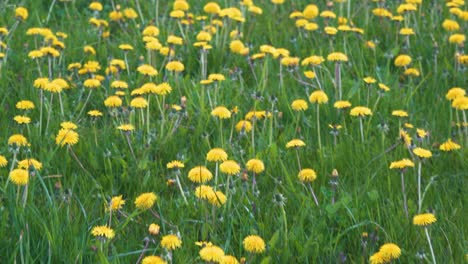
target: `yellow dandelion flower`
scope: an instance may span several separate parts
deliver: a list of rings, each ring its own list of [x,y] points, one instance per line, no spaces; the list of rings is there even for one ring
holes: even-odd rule
[[[115,234],[113,229],[109,227],[105,226],[97,226],[92,229],[91,234],[95,237],[110,239],[114,238]]]
[[[220,148],[213,148],[207,153],[206,160],[208,161],[215,162],[219,162],[226,161],[228,157],[227,153],[222,149]]]
[[[380,252],[378,252],[376,253],[371,256],[370,256],[369,260],[370,264],[383,264],[387,262],[384,257],[384,255]]]
[[[19,124],[29,124],[31,122],[31,118],[27,117],[29,116],[18,115],[13,118],[15,122],[16,121]]]
[[[448,152],[453,150],[457,150],[461,148],[462,147],[458,144],[454,142],[449,138],[449,139],[440,145],[439,149],[442,151]]]
[[[352,106],[350,102],[348,101],[336,101],[334,104],[334,108],[341,109],[350,108]]]
[[[216,195],[212,187],[211,186],[203,185],[199,185],[195,190],[195,196],[200,199],[208,200],[212,199],[212,196]]]
[[[112,95],[105,99],[104,104],[107,107],[112,108],[116,108],[122,106],[123,101],[122,100],[119,96]]]
[[[19,186],[27,185],[29,181],[29,173],[27,170],[23,169],[15,169],[11,171],[9,175],[9,180],[15,184]]]
[[[19,147],[24,146],[28,146],[29,144],[27,140],[23,135],[19,134],[15,134],[11,136],[10,136],[8,140],[8,145],[15,145]]]
[[[74,130],[78,128],[77,125],[72,122],[68,121],[64,121],[66,122],[63,122],[60,124],[61,128],[66,129],[70,129]]]
[[[207,262],[219,263],[221,261],[225,254],[223,250],[220,247],[212,245],[213,246],[206,246],[202,248],[199,252],[199,255],[201,259]]]
[[[137,68],[137,71],[142,74],[148,76],[156,76],[158,73],[158,71],[152,67],[153,66],[147,64],[143,64]]]
[[[313,92],[312,92],[309,98],[309,101],[312,103],[323,104],[328,102],[328,97],[325,92],[321,91],[323,90],[318,90]]]
[[[212,14],[218,14],[221,10],[220,6],[215,2],[210,2],[206,4],[203,9],[205,13]]]
[[[184,71],[185,67],[184,66],[181,62],[177,61],[172,61],[165,65],[166,70],[176,72],[180,72]]]
[[[166,167],[169,169],[178,169],[183,168],[185,167],[184,163],[178,160],[174,160],[166,164]]]
[[[167,264],[167,262],[162,258],[158,256],[148,256],[144,258],[143,259],[141,263],[144,264]]]
[[[25,159],[18,162],[18,168],[27,170],[31,169],[39,171],[42,169],[43,164],[35,159]]]
[[[170,251],[181,247],[182,246],[182,242],[180,238],[178,236],[171,234],[169,235],[163,236],[160,243],[163,248]]]
[[[122,197],[124,196],[120,195],[118,196],[116,196],[112,197],[110,203],[106,206],[108,210],[116,211],[121,209],[125,203],[125,201]]]
[[[134,203],[136,208],[142,210],[146,210],[151,208],[157,200],[157,195],[152,192],[147,192],[149,193],[144,193],[140,194],[135,200]]]
[[[142,35],[144,36],[148,36],[157,37],[159,35],[160,31],[156,26],[150,25],[148,26],[142,31]]]
[[[398,67],[405,67],[410,64],[412,60],[410,56],[408,55],[402,54],[397,56],[394,61],[394,65]]]
[[[91,10],[96,11],[102,11],[103,7],[101,3],[99,2],[93,2],[88,6]]]
[[[136,128],[131,124],[122,124],[116,128],[118,129],[125,132],[130,132],[134,130]]]
[[[249,133],[252,129],[252,125],[250,121],[244,120],[242,120],[238,122],[235,127],[237,132],[242,132]]]
[[[304,111],[308,109],[308,105],[306,101],[302,99],[296,99],[298,100],[294,100],[291,104],[292,109],[295,111]]]
[[[229,255],[225,255],[221,260],[219,263],[222,264],[239,264],[239,261],[233,256]]]
[[[188,174],[188,178],[193,182],[198,183],[204,183],[212,179],[213,175],[212,174],[206,167],[202,166],[198,166],[191,169]]]
[[[265,169],[264,163],[261,160],[257,159],[251,159],[246,163],[246,167],[248,171],[251,171],[257,174],[258,174],[264,171]]]
[[[301,182],[312,182],[316,180],[317,176],[316,172],[312,169],[307,168],[303,169],[299,172],[298,177]]]
[[[264,240],[260,237],[256,235],[250,235],[243,239],[243,245],[245,250],[251,253],[256,253],[254,254],[263,253],[265,250],[266,246]]]
[[[308,4],[304,9],[302,13],[303,17],[310,20],[318,16],[319,12],[319,10],[317,6],[313,4]]]
[[[290,141],[286,144],[286,148],[297,148],[302,147],[307,145],[301,140],[299,139],[294,139]]]
[[[163,96],[168,94],[171,93],[172,89],[172,87],[166,82],[164,82],[156,86],[155,91],[155,93],[159,95],[163,95]]]
[[[64,128],[60,129],[56,137],[56,144],[62,146],[68,145],[69,146],[77,144],[79,140],[79,136],[78,133],[73,130],[69,129],[65,129]]]
[[[434,214],[430,213],[422,213],[424,214],[419,214],[414,216],[413,219],[413,224],[419,226],[427,226],[431,225],[437,221],[437,220]]]
[[[468,108],[468,97],[465,96],[461,97],[462,96],[455,98],[452,102],[452,107],[459,110],[467,110]]]
[[[29,14],[28,10],[26,8],[22,7],[17,7],[15,10],[15,17],[18,19],[22,19],[20,20],[24,21],[28,18]]]
[[[219,191],[217,191],[213,193],[214,194],[208,197],[208,202],[213,205],[219,207],[220,207],[226,203],[227,199],[228,198],[224,195],[225,194]]]
[[[407,159],[403,159],[398,161],[392,162],[391,163],[389,168],[392,169],[398,169],[402,170],[409,167],[414,167],[414,164],[411,160]]]
[[[361,106],[358,106],[351,109],[350,114],[351,116],[355,116],[362,117],[372,115],[372,111],[369,108]]]
[[[211,115],[221,119],[229,119],[231,117],[231,113],[226,107],[222,106],[218,106],[211,111]]]
[[[99,117],[103,115],[103,113],[97,110],[91,110],[90,112],[89,110],[87,114],[92,117]]]
[[[343,53],[339,52],[332,52],[334,53],[330,53],[327,57],[328,62],[329,61],[342,62],[346,62],[348,61],[348,57]]]
[[[235,161],[231,160],[227,160],[222,163],[221,163],[219,167],[221,172],[226,174],[229,175],[235,175],[239,173],[241,168],[239,164]]]
[[[92,78],[85,80],[83,84],[85,87],[93,89],[91,88],[97,88],[101,86],[101,82],[98,79]]]
[[[148,232],[152,235],[156,235],[155,236],[159,234],[160,230],[160,226],[154,223],[153,223],[151,224],[150,224],[148,228]]]
[[[127,89],[129,87],[127,83],[127,82],[120,80],[116,80],[112,82],[111,85],[112,88],[125,89]]]
[[[466,93],[465,89],[458,87],[454,87],[450,89],[449,90],[446,95],[446,99],[449,100],[453,100],[459,97],[463,97],[467,94]]]
[[[148,105],[148,103],[146,99],[142,97],[137,97],[133,99],[132,99],[130,103],[130,106],[134,108],[146,108]]]
[[[448,19],[445,19],[442,24],[442,27],[447,31],[457,31],[461,28],[460,27],[457,21]]]
[[[402,110],[396,110],[392,111],[392,116],[403,117],[408,117],[408,113],[406,111]]]
[[[420,158],[425,159],[432,157],[432,152],[428,150],[418,147],[414,149],[413,148],[413,153]]]
[[[4,157],[6,156],[0,155],[0,168],[6,167],[8,163],[8,160]]]
[[[22,100],[16,103],[16,108],[22,110],[27,110],[34,109],[35,107],[34,103],[32,101],[26,100]]]
[[[384,259],[389,262],[391,261],[399,258],[401,254],[401,250],[396,244],[392,243],[386,243],[380,247],[379,251],[383,256]]]

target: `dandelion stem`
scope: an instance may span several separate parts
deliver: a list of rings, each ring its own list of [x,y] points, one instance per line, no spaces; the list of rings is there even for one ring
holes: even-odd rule
[[[132,147],[131,142],[129,135],[129,133],[128,132],[124,132],[125,134],[126,139],[132,155],[136,163],[137,159],[134,152]]]
[[[429,234],[428,229],[427,227],[424,227],[427,240],[429,244],[430,249],[433,262],[433,264],[436,264],[436,260],[432,244],[430,238]]]
[[[145,243],[144,247],[136,263],[137,264],[141,263],[141,262],[146,251],[149,245],[150,241],[150,239],[146,237],[145,240],[144,238]]]
[[[216,162],[215,171],[215,180],[214,191],[216,191],[218,186],[218,176],[219,168],[219,164],[220,163]]]
[[[47,121],[45,130],[45,134],[47,134],[49,123],[51,115],[52,110],[53,96],[55,94],[51,93],[50,101],[50,105],[49,107]]]
[[[340,64],[341,63],[337,62],[335,64],[335,82],[338,87],[338,94],[339,100],[342,100],[342,94],[341,79],[341,75]]]
[[[284,236],[286,244],[287,246],[288,242],[288,232],[287,221],[287,217],[284,207],[283,203],[281,206],[281,209],[282,213],[284,228],[284,232],[285,232]]]
[[[422,212],[421,211],[422,204],[421,191],[421,179],[422,163],[423,162],[419,161],[418,166],[418,213]]]
[[[22,200],[23,198],[23,208],[25,208],[28,195],[28,188],[29,184],[26,184],[24,190]]]
[[[299,156],[298,149],[297,147],[295,148],[297,161],[298,163],[299,171],[302,170],[302,169]]]
[[[311,187],[310,183],[308,183],[308,187],[311,192],[312,195],[315,203],[317,206],[318,207],[319,205],[318,200],[316,196],[314,191],[313,190],[312,185]]]
[[[251,142],[252,154],[255,155],[255,139],[254,135],[256,119],[255,116],[252,119],[252,123],[251,138]]]
[[[140,0],[135,0],[137,10],[139,15],[141,19],[142,24],[146,23],[144,22],[144,18],[142,13],[141,8],[139,1]]]
[[[176,179],[178,187],[180,191],[186,205],[188,205],[188,202],[182,187],[179,176],[177,175],[176,174]]]
[[[89,100],[93,90],[91,88],[90,90],[81,110],[76,118],[76,119],[80,119],[79,118],[82,114],[84,110],[85,109],[87,104]]]
[[[223,119],[219,118],[219,126],[220,134],[221,148],[224,148],[223,131],[222,120]]]
[[[360,127],[361,138],[362,142],[364,142],[364,138],[363,127],[363,122],[362,117],[359,117]]]
[[[320,126],[320,113],[319,108],[320,110],[320,104],[317,104],[317,134],[318,138],[319,150],[321,150],[321,143]]]
[[[409,216],[408,211],[407,203],[407,199],[405,191],[404,174],[405,173],[401,172],[401,181],[402,187],[403,199],[404,207],[407,220]]]
[[[462,110],[463,122],[462,126],[464,127],[465,135],[466,136],[468,136],[468,125],[467,121],[466,110]]]
[[[62,100],[61,95],[61,93],[58,93],[59,97],[59,101],[62,118],[64,116],[64,112]]]

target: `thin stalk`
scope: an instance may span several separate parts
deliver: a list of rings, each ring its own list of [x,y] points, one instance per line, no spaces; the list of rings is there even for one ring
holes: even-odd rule
[[[128,132],[124,132],[125,134],[126,139],[132,155],[136,163],[137,159],[134,152],[132,147],[131,142],[129,135],[129,133]]]
[[[319,148],[320,151],[322,147],[321,146],[321,142],[320,125],[320,115],[319,108],[320,110],[320,105],[321,104],[317,103],[317,132]]]
[[[150,239],[149,238],[145,238],[144,241],[145,241],[145,245],[136,263],[137,264],[141,263],[141,262],[146,251],[149,245],[150,241]],[[138,0],[137,1],[138,3]]]
[[[364,142],[364,138],[363,127],[363,122],[362,117],[359,117],[360,127],[361,138],[362,142]]]
[[[427,227],[424,227],[427,240],[429,244],[430,249],[433,262],[433,264],[436,264],[436,260],[432,244],[430,238],[429,234],[428,229]]]
[[[421,179],[422,163],[423,162],[419,161],[418,166],[418,213],[422,212],[421,211],[422,204],[421,191]]]
[[[407,220],[409,218],[407,202],[407,199],[405,191],[404,174],[405,173],[401,172],[401,183],[402,187],[403,199],[404,207]]]
[[[79,118],[82,114],[84,110],[85,109],[87,104],[89,100],[93,90],[91,88],[90,90],[83,106],[81,110],[76,118],[76,119],[80,119]]]
[[[253,155],[255,155],[255,139],[254,134],[255,128],[256,118],[255,115],[252,119],[252,123],[251,136],[251,144]]]
[[[295,149],[297,161],[298,163],[299,171],[302,170],[301,164],[298,151],[298,150],[297,146]]]
[[[286,245],[288,244],[288,232],[287,221],[287,217],[284,207],[284,205],[281,205],[282,216],[283,218],[284,229],[285,235],[284,233]]]
[[[59,103],[62,117],[64,116],[64,112],[62,100],[60,91],[58,94],[59,96]]]
[[[314,201],[317,206],[318,208],[319,206],[318,200],[317,198],[314,191],[313,190],[312,185],[311,187],[310,183],[307,184],[310,191],[313,197]]]
[[[179,176],[177,173],[176,178],[177,184],[183,198],[186,205],[188,205],[188,202],[182,187]]]
[[[216,162],[215,169],[215,180],[214,191],[216,191],[218,186],[218,180],[219,168],[219,164],[220,163]]]
[[[28,195],[28,188],[29,184],[26,184],[24,190],[22,200],[23,198],[23,208],[25,208]]]
[[[342,100],[342,94],[341,75],[340,64],[341,63],[337,62],[335,64],[335,83],[337,84],[338,88],[338,94],[339,100]]]
[[[141,8],[139,1],[140,0],[135,0],[137,10],[141,20],[142,24],[146,23],[144,22],[144,18],[142,13]]]
[[[45,130],[45,134],[47,134],[48,129],[51,115],[52,109],[53,97],[54,93],[51,93],[50,102],[50,104],[48,114],[46,126]]]
[[[223,131],[222,120],[222,118],[219,118],[219,126],[220,134],[221,148],[224,148]]]

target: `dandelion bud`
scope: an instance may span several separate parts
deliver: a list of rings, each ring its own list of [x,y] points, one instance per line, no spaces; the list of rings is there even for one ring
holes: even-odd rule
[[[154,223],[152,223],[151,225],[150,223],[148,230],[150,234],[155,236],[159,234],[160,230],[160,226]]]
[[[339,175],[338,171],[335,169],[333,169],[331,177],[332,175],[333,178],[337,178]]]

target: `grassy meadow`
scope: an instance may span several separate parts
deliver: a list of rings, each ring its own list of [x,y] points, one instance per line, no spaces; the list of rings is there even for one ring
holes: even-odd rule
[[[374,263],[463,263],[468,261],[467,183],[468,173],[468,96],[467,7],[463,0],[336,1],[274,0],[186,0],[109,0],[97,2],[85,0],[4,0],[0,2],[0,226],[0,263]]]

